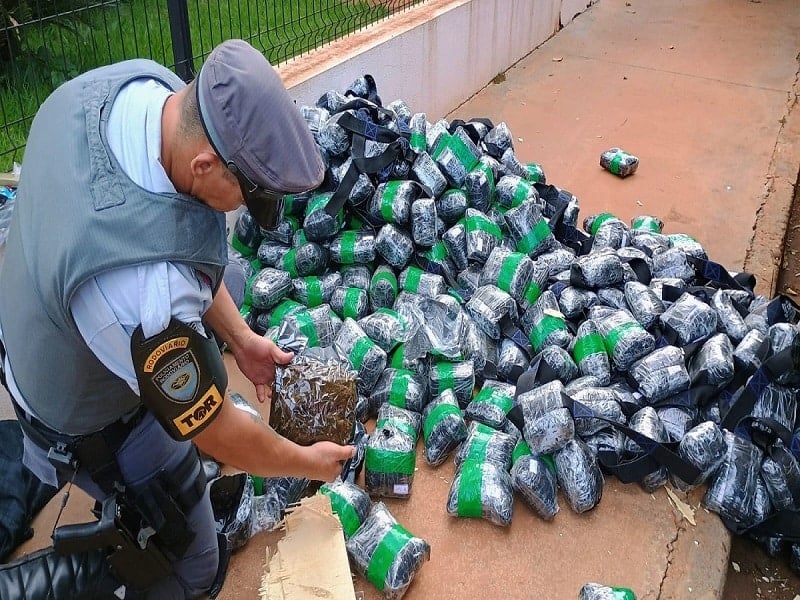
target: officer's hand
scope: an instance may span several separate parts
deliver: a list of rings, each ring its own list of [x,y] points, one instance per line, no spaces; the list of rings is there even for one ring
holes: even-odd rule
[[[332,481],[342,473],[343,463],[354,455],[356,450],[354,446],[342,446],[332,442],[324,441],[320,441],[306,448],[310,453],[310,460],[309,469],[305,476],[310,479],[328,482]]]
[[[275,364],[286,364],[294,357],[293,353],[282,351],[269,339],[252,332],[245,341],[232,350],[238,366],[243,374],[255,385],[257,398],[262,403],[270,398],[275,377]]]

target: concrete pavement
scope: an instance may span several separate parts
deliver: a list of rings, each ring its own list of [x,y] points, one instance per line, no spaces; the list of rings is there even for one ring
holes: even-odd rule
[[[686,232],[703,243],[712,259],[734,270],[745,269],[758,276],[760,293],[772,295],[800,156],[800,118],[797,111],[800,8],[795,0],[628,0],[602,0],[448,116],[454,118],[486,117],[510,125],[518,157],[543,164],[549,182],[572,191],[581,200],[581,217],[607,210],[626,220],[640,214],[654,214],[666,222],[666,232]],[[405,597],[411,600],[496,598],[574,600],[582,584],[591,581],[632,588],[639,599],[721,597],[731,539],[717,517],[699,506],[703,494],[697,490],[686,500],[695,510],[693,526],[672,506],[663,487],[652,494],[608,477],[600,506],[585,515],[573,514],[564,500],[553,522],[542,522],[518,501],[510,528],[501,529],[484,521],[448,518],[444,508],[453,470],[451,462],[432,470],[420,458],[410,499],[386,501],[391,511],[407,529],[431,543],[431,561],[422,567]],[[233,558],[222,600],[256,598],[266,550],[278,535],[262,533]],[[621,146],[642,160],[637,174],[622,181],[599,168],[599,153],[612,146]],[[54,514],[50,506],[40,518],[39,534],[21,550],[32,549],[46,543]],[[251,386],[234,372],[229,388],[253,399]],[[381,597],[370,584],[356,577],[356,586],[368,600]],[[68,510],[80,521],[88,518],[77,498]]]

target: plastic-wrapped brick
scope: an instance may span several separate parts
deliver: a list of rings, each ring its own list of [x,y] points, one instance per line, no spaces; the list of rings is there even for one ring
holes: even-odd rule
[[[708,305],[688,293],[684,293],[660,316],[659,320],[662,325],[675,333],[677,338],[676,343],[681,346],[694,342],[706,339],[716,332],[717,324],[716,312]]]
[[[525,422],[535,419],[553,410],[563,408],[563,402],[561,394],[564,390],[564,386],[562,382],[558,380],[552,381],[525,391],[519,394],[516,399],[517,404],[519,405]]]
[[[679,279],[685,282],[690,282],[695,276],[694,268],[688,263],[686,253],[677,248],[671,248],[653,256],[652,276],[655,278],[672,278]]]
[[[384,370],[373,389],[370,398],[370,403],[378,407],[387,402],[395,407],[404,408],[414,412],[421,413],[427,404],[429,400],[424,380],[410,370],[402,369],[395,369],[390,367]]]
[[[624,424],[625,416],[613,390],[601,387],[585,387],[571,393],[572,398],[587,408],[595,415],[614,422]],[[608,423],[595,417],[583,414],[582,408],[579,413],[577,409],[574,416],[575,424],[575,433],[580,436],[592,435],[603,428],[608,427]]]
[[[433,298],[446,292],[446,283],[441,275],[426,272],[418,267],[412,265],[405,268],[399,275],[398,282],[401,288],[408,292],[419,294],[429,298]]]
[[[412,238],[417,245],[428,248],[433,246],[437,242],[438,236],[437,219],[437,215],[435,203],[432,198],[419,198],[412,203],[411,210],[411,226]]]
[[[357,264],[351,265],[342,265],[340,268],[340,273],[342,277],[342,287],[349,288],[356,288],[368,290],[372,275],[371,269],[369,265]]]
[[[637,281],[628,281],[624,287],[624,291],[627,308],[636,319],[645,329],[649,329],[658,322],[660,315],[664,312],[665,308],[663,303],[659,297],[647,286]]]
[[[383,595],[386,600],[398,600],[403,597],[416,574],[425,562],[430,559],[430,546],[426,541],[413,535],[396,521],[382,502],[374,503],[370,513],[363,525],[346,543],[347,552],[355,569],[375,586]]]
[[[731,341],[737,344],[745,337],[749,330],[744,319],[734,305],[729,294],[724,290],[718,290],[712,297],[710,301],[710,305],[716,312],[718,319],[718,327],[723,332],[731,339]]]
[[[597,294],[593,291],[572,286],[568,286],[561,291],[558,297],[558,301],[560,310],[567,319],[577,319],[582,316],[587,309],[598,302]]]
[[[689,235],[682,233],[678,233],[674,234],[669,234],[668,237],[671,247],[679,250],[686,255],[705,260],[708,258],[706,251],[698,241]]]
[[[402,269],[410,262],[414,249],[414,245],[412,239],[400,229],[391,224],[385,224],[380,230],[376,239],[375,245],[377,253],[389,264],[397,269]]]
[[[303,229],[308,240],[313,242],[324,241],[333,237],[342,227],[344,220],[342,208],[333,216],[327,213],[326,208],[333,194],[332,192],[327,192],[314,195],[308,204],[303,224]]]
[[[468,434],[466,439],[458,449],[454,457],[454,462],[457,468],[467,460],[492,463],[502,470],[507,472],[511,466],[512,455],[517,441],[516,437],[477,422],[471,422],[468,427]]]
[[[498,350],[497,368],[496,368],[498,377],[510,383],[516,383],[518,377],[528,369],[529,365],[528,357],[518,345],[508,338],[503,338],[500,343]]]
[[[460,189],[448,189],[438,197],[435,200],[436,213],[443,221],[449,225],[453,224],[465,215],[468,204],[468,199],[466,193]]]
[[[433,196],[437,197],[447,188],[448,184],[446,177],[443,175],[433,158],[426,152],[420,152],[414,161],[411,170],[418,181],[432,192]]]
[[[408,340],[413,332],[405,318],[395,310],[388,308],[379,308],[358,321],[359,325],[369,337],[387,353],[400,343]]]
[[[319,492],[330,497],[332,510],[338,517],[343,529],[345,539],[349,539],[364,522],[368,516],[372,506],[372,502],[367,493],[354,483],[344,482],[338,479],[333,482],[325,483],[321,486]]]
[[[413,151],[418,154],[427,151],[426,135],[428,123],[427,120],[426,113],[416,113],[411,116],[409,123],[410,132],[409,145]]]
[[[496,201],[503,207],[507,209],[515,208],[527,200],[538,200],[538,194],[532,184],[519,176],[506,174],[498,180],[496,187]]]
[[[301,277],[322,273],[327,265],[329,257],[328,251],[323,247],[315,242],[309,242],[300,246],[294,247],[282,255],[276,266],[289,273],[292,278]]]
[[[541,294],[536,303],[523,313],[521,320],[522,329],[527,332],[534,350],[538,352],[545,345],[556,345],[564,348],[568,347],[572,340],[572,336],[567,328],[564,317],[559,311],[557,299],[551,291],[547,290]]]
[[[368,299],[367,292],[363,289],[355,287],[349,287],[339,286],[333,290],[330,300],[330,306],[339,317],[344,319],[347,318],[358,320],[365,316],[368,310]]]
[[[684,352],[679,348],[668,345],[655,350],[632,364],[629,369],[629,374],[636,383],[639,391],[646,398],[652,402],[656,402],[669,397],[689,388],[690,382],[690,377],[684,365]]]
[[[603,337],[607,352],[614,367],[622,371],[627,370],[632,363],[653,351],[655,346],[655,340],[627,311],[617,310],[607,316],[596,320],[599,332]]]
[[[245,303],[262,310],[269,310],[278,304],[288,295],[292,288],[291,277],[287,272],[267,267],[263,269],[253,278],[248,287],[245,297]]]
[[[577,513],[581,513],[591,510],[601,501],[604,482],[603,476],[596,459],[594,455],[586,444],[577,439],[572,439],[561,449],[554,453],[554,458],[558,483],[572,510]]]
[[[293,297],[308,307],[311,308],[324,304],[329,304],[334,290],[341,285],[342,278],[339,272],[334,271],[325,273],[320,276],[315,276],[299,277],[292,280]]]
[[[615,147],[601,153],[600,166],[610,172],[623,178],[635,173],[639,164],[639,158],[620,149]]]
[[[564,408],[558,408],[533,419],[525,420],[523,435],[533,453],[537,455],[550,454],[564,447],[568,441],[575,437],[575,423],[568,409]]]
[[[598,378],[601,385],[609,385],[611,378],[610,360],[607,353],[603,339],[595,322],[591,320],[585,320],[578,327],[572,349],[573,356],[581,376],[592,375]]]
[[[659,234],[661,233],[664,227],[664,223],[658,217],[645,215],[634,217],[631,221],[631,228],[637,231],[642,231]]]
[[[601,251],[578,257],[572,264],[570,268],[570,284],[586,289],[595,289],[617,285],[623,281],[623,274],[622,263],[618,255],[611,251]]]
[[[760,467],[762,460],[762,452],[751,442],[743,439],[726,430],[723,433],[726,444],[725,458],[705,494],[704,503],[708,509],[738,524],[748,526],[753,522],[754,500]]]
[[[480,285],[492,284],[507,293],[518,302],[523,303],[533,274],[533,263],[524,253],[512,252],[498,247],[493,250],[489,256],[480,275]],[[538,294],[542,293],[539,287]]]
[[[528,200],[515,207],[508,210],[505,214],[505,219],[515,245],[515,250],[534,258],[553,249],[556,245],[555,239],[548,223],[541,213],[535,201]]]
[[[634,592],[628,588],[613,586],[608,586],[597,583],[587,583],[580,589],[579,600],[636,600]]]
[[[398,292],[398,284],[396,276],[391,268],[385,265],[382,265],[376,268],[371,278],[368,291],[371,307],[373,311],[382,308],[390,308],[395,302]]]
[[[483,213],[471,208],[467,208],[464,223],[466,242],[466,256],[468,261],[484,264],[493,249],[502,241],[503,235],[499,227]]]
[[[336,235],[329,245],[330,255],[332,261],[339,264],[369,263],[375,259],[375,238],[370,232],[362,230],[360,231],[346,230]]]
[[[699,414],[697,408],[688,408],[673,406],[667,406],[655,409],[667,432],[671,442],[677,442],[681,441],[689,430],[697,423]]]
[[[501,429],[506,421],[506,415],[514,404],[515,386],[494,380],[487,380],[480,391],[474,396],[465,409],[465,417],[470,420],[475,421],[496,429]]]
[[[419,188],[413,181],[391,180],[378,186],[370,204],[370,214],[375,220],[402,225],[409,223],[412,203],[418,198]]]
[[[704,421],[687,432],[680,441],[678,448],[678,453],[680,457],[700,470],[701,474],[698,480],[693,482],[684,482],[676,476],[671,477],[673,483],[682,491],[687,491],[705,482],[716,470],[725,458],[727,448],[723,434],[719,427],[711,421]]]
[[[469,315],[465,314],[463,318],[463,323],[460,340],[461,355],[466,359],[472,360],[476,375],[476,381],[484,377],[496,377],[497,352],[498,348],[497,342],[484,333],[476,323]]]
[[[495,340],[499,340],[501,336],[501,323],[505,318],[514,322],[517,318],[516,304],[511,296],[494,285],[489,284],[479,287],[465,305],[465,310],[474,320],[484,333]]]
[[[467,174],[478,164],[481,152],[462,127],[457,127],[454,133],[441,135],[431,156],[452,186],[458,188],[464,184]]]
[[[241,255],[246,257],[254,255],[257,251],[264,237],[263,232],[261,228],[252,216],[249,211],[241,211],[238,216],[233,229],[231,240],[231,244]]]
[[[370,495],[389,497],[405,498],[410,495],[414,478],[416,454],[415,449],[419,431],[408,420],[394,415],[403,416],[403,409],[393,407],[389,411],[384,404],[379,410],[375,429],[368,439],[364,462],[365,488]],[[420,416],[416,414],[416,422],[420,421]]]
[[[700,348],[691,358],[688,367],[693,386],[706,385],[718,386],[722,387],[731,381],[734,375],[734,360],[733,355],[734,349],[728,336],[723,333],[719,333],[706,340]]]
[[[471,360],[457,362],[439,361],[432,364],[429,373],[429,386],[430,394],[434,396],[441,394],[445,389],[452,389],[461,406],[466,406],[472,396],[475,384],[475,373],[473,364]]]
[[[467,174],[465,180],[463,188],[466,194],[468,201],[468,207],[483,211],[488,210],[495,194],[495,178],[493,170],[487,166],[485,162],[482,162]]]
[[[510,525],[513,512],[513,490],[511,478],[507,471],[490,462],[471,459],[463,462],[457,470],[449,491],[446,508],[449,515],[456,517],[483,518],[496,525],[503,526]]]
[[[454,450],[467,438],[468,433],[467,426],[455,396],[452,390],[445,390],[428,404],[423,411],[423,435],[425,450],[425,459],[431,465],[435,466],[443,463],[450,454]]]
[[[386,367],[387,355],[377,344],[371,340],[352,318],[346,318],[333,341],[334,346],[339,354],[347,359],[352,368],[358,373],[358,390],[362,393],[369,393]]]
[[[557,513],[559,509],[557,494],[557,482],[554,466],[551,459],[533,455],[529,452],[519,457],[515,462],[510,473],[514,490],[518,492],[527,505],[540,517],[545,520],[551,520]]]

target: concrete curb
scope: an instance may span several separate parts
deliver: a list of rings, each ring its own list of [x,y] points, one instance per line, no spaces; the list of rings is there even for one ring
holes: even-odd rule
[[[800,83],[800,55],[797,55],[798,70],[791,90],[788,94],[785,113],[781,118],[782,123],[765,180],[761,206],[757,213],[753,229],[753,233],[744,263],[744,270],[757,276],[757,291],[771,298],[775,294],[782,261],[790,214],[796,186],[800,177]]]

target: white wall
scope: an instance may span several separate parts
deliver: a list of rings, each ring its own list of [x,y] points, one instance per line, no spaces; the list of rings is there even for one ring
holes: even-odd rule
[[[374,75],[383,104],[399,98],[407,102],[413,112],[426,112],[431,120],[443,117],[553,35],[560,28],[560,22],[566,23],[596,0],[431,0],[423,4],[321,49],[295,59],[279,69],[290,92],[299,104],[314,104],[319,96],[327,90],[343,91],[356,79],[365,74]]]

